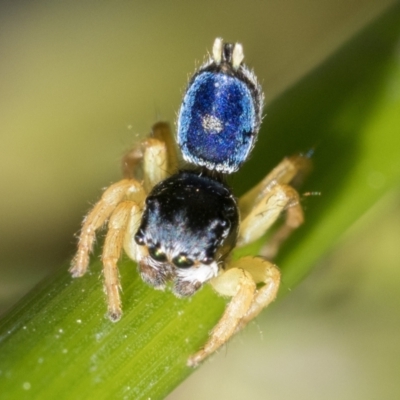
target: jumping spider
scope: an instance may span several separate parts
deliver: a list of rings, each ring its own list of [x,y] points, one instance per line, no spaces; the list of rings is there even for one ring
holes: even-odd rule
[[[212,331],[205,346],[189,358],[188,365],[195,366],[220,347],[237,331],[258,315],[260,311],[275,299],[280,284],[280,274],[276,266],[268,260],[273,257],[282,241],[304,221],[298,193],[288,184],[307,168],[309,163],[307,157],[297,156],[286,158],[256,186],[237,200],[224,181],[224,174],[235,172],[247,158],[254,145],[261,122],[264,95],[254,73],[243,64],[243,50],[240,44],[226,44],[216,38],[211,56],[192,77],[184,96],[178,118],[177,142],[184,158],[189,164],[186,170],[178,170],[179,163],[174,138],[167,124],[159,123],[154,126],[151,135],[126,155],[123,160],[125,178],[107,188],[101,198],[85,218],[79,239],[78,249],[70,270],[73,277],[82,276],[87,270],[96,232],[108,221],[108,226],[102,257],[109,318],[116,322],[121,316],[120,287],[117,264],[123,248],[128,256],[138,264],[138,270],[145,282],[161,290],[171,281],[171,289],[178,296],[192,296],[204,283],[209,282],[219,294],[232,297],[221,319]],[[284,210],[287,214],[284,222],[263,249],[259,257],[245,257],[236,261],[230,259],[232,248],[249,244],[262,236]]]

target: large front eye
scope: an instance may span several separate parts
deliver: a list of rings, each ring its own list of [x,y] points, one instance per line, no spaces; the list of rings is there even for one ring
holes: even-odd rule
[[[176,266],[180,268],[187,268],[193,266],[194,264],[193,260],[192,260],[185,255],[184,254],[180,254],[172,260],[175,265]]]
[[[150,247],[149,250],[149,255],[155,260],[160,262],[164,262],[167,261],[167,258],[165,253],[158,247]]]
[[[142,230],[139,230],[136,234],[134,238],[137,244],[140,245],[144,245],[145,241],[144,240],[144,234]]]

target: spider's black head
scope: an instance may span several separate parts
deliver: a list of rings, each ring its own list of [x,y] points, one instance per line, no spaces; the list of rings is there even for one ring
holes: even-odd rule
[[[153,286],[160,287],[164,286],[167,280],[174,280],[173,290],[177,295],[184,296],[191,295],[205,282],[218,274],[218,261],[223,260],[232,249],[236,241],[239,219],[236,201],[229,189],[222,183],[212,178],[205,176],[198,172],[182,171],[161,182],[153,188],[146,201],[146,205],[138,231],[134,238],[139,245],[139,269],[144,280]]]
[[[200,67],[191,79],[184,96],[177,121],[178,129],[177,139],[185,160],[198,166],[224,173],[236,172],[247,158],[254,145],[261,122],[264,96],[256,77],[242,62],[243,58],[243,50],[240,44],[223,43],[222,39],[215,39],[211,60]]]

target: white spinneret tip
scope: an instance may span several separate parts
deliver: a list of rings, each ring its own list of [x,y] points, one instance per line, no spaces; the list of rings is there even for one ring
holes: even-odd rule
[[[212,54],[214,60],[217,65],[221,64],[222,56],[223,42],[222,38],[216,38],[213,45]]]
[[[238,69],[242,62],[244,58],[243,47],[241,44],[237,43],[234,46],[232,57],[232,65],[234,69]]]

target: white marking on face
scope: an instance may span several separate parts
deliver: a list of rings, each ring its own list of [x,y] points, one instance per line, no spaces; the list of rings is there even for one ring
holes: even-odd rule
[[[177,268],[176,271],[177,276],[183,281],[191,282],[196,283],[194,282],[199,282],[203,283],[218,275],[218,267],[217,262],[213,261],[210,265],[201,264],[186,269],[184,268]]]

